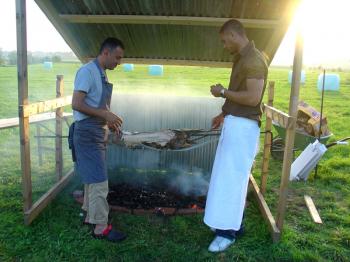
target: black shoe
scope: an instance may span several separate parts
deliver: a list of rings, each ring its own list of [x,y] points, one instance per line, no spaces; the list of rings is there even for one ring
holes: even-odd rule
[[[243,224],[241,224],[241,226],[239,230],[235,232],[235,236],[239,237],[243,235],[245,231],[245,228]]]

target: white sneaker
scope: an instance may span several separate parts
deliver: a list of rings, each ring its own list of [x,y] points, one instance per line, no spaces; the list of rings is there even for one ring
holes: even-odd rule
[[[230,239],[224,237],[218,236],[216,236],[209,246],[208,251],[213,252],[220,252],[225,250],[231,245],[235,242],[235,239],[230,240]]]

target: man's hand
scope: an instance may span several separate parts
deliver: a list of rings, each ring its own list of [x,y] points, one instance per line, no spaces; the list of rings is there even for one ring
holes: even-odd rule
[[[212,129],[216,129],[219,128],[224,121],[224,117],[223,113],[222,113],[218,115],[212,119]]]
[[[114,141],[115,142],[120,140],[122,136],[122,133],[121,128],[116,125],[110,124],[109,123],[107,124],[110,131],[114,133],[114,135],[112,141]]]
[[[221,95],[220,93],[223,88],[224,90],[224,87],[220,84],[215,84],[217,85],[212,85],[211,88],[211,90],[210,90],[213,96],[216,97],[220,97]]]
[[[112,126],[112,127],[114,126],[119,129],[121,126],[123,122],[123,121],[120,117],[109,111],[105,111],[107,112],[105,113],[104,117],[108,124],[108,126]]]
[[[115,136],[113,140],[117,141],[120,140],[120,139],[122,135],[121,126],[123,121],[120,117],[109,111],[106,112],[105,119],[106,119],[108,128],[115,134]]]

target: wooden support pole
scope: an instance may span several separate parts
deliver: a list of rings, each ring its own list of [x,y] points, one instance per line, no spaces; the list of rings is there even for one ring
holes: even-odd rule
[[[285,215],[286,205],[288,190],[288,185],[290,174],[291,165],[293,156],[293,151],[295,135],[295,129],[298,106],[299,97],[300,79],[302,67],[303,45],[303,39],[299,28],[298,32],[295,49],[295,53],[293,65],[293,69],[292,82],[289,105],[289,116],[291,117],[288,122],[288,127],[286,131],[286,135],[284,155],[283,161],[282,176],[280,187],[279,199],[277,213],[277,226],[282,233],[283,224]]]
[[[258,203],[259,208],[261,212],[269,227],[273,241],[274,242],[275,242],[279,241],[281,233],[279,229],[278,229],[274,218],[263,196],[260,191],[258,186],[253,176],[251,174],[249,180],[252,187],[253,191],[254,194]]]
[[[17,39],[17,62],[18,84],[18,94],[19,116],[20,147],[21,157],[22,180],[23,192],[24,210],[25,212],[31,208],[32,204],[32,194],[31,171],[30,151],[29,130],[29,117],[24,117],[22,109],[22,105],[28,105],[28,76],[27,53],[27,43],[26,20],[26,0],[16,0],[16,17]]]
[[[63,173],[63,163],[62,142],[62,123],[63,111],[63,107],[61,107],[56,109],[56,130],[55,147],[56,171],[57,181],[61,180]],[[56,98],[59,98],[63,96],[64,89],[63,76],[64,75],[57,75],[56,86]]]
[[[264,143],[263,160],[261,171],[261,182],[260,189],[262,194],[264,195],[266,191],[267,179],[268,172],[269,162],[271,147],[271,140],[272,136],[271,132],[272,124],[272,120],[270,117],[266,116],[265,133]],[[268,103],[266,103],[270,106],[273,106],[274,92],[274,88],[275,82],[270,80],[268,88]]]
[[[42,161],[42,152],[41,135],[41,129],[40,124],[36,124],[35,126],[36,126],[37,143],[38,155],[38,162],[39,166],[42,166],[43,162]]]

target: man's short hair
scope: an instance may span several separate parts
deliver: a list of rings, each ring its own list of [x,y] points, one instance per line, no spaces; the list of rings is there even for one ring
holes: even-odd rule
[[[223,24],[220,30],[220,33],[225,33],[230,31],[234,31],[240,35],[241,36],[246,36],[246,32],[244,27],[242,23],[239,21],[235,19],[231,19],[229,20]]]
[[[121,40],[117,39],[118,38],[109,37],[104,40],[100,47],[99,54],[101,54],[105,48],[108,48],[110,52],[111,51],[118,47],[122,48],[124,51],[124,45]]]

